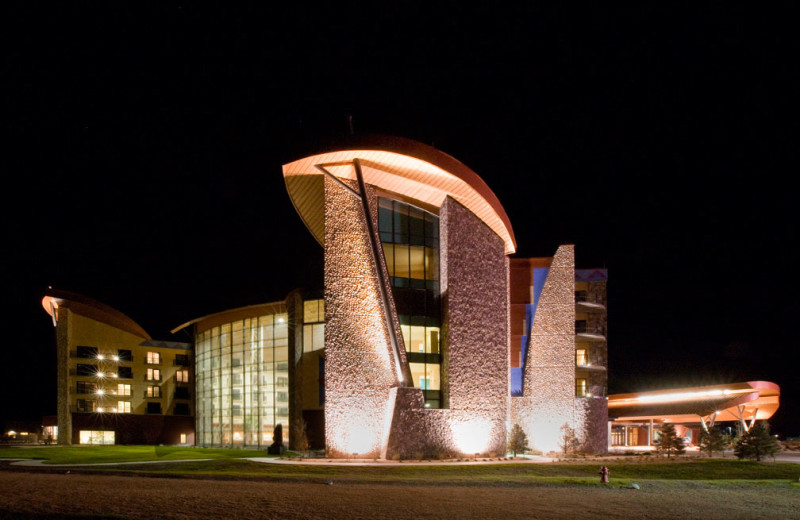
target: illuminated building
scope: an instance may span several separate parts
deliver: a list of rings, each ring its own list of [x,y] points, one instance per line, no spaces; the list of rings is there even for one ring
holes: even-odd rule
[[[300,419],[304,421],[310,445],[334,457],[412,458],[505,453],[507,432],[515,422],[525,429],[530,447],[545,453],[559,450],[559,431],[565,424],[574,430],[586,451],[603,452],[607,446],[605,302],[605,270],[575,270],[574,246],[562,244],[551,258],[510,258],[517,248],[511,224],[495,194],[473,171],[449,155],[420,143],[398,138],[371,138],[347,143],[282,165],[284,178],[294,208],[324,250],[324,286],[319,294],[295,290],[282,301],[231,309],[187,322],[171,332],[189,329],[194,338],[192,391],[197,446],[265,448],[273,443],[277,425],[290,448],[298,440]],[[152,342],[138,326],[106,309],[113,344],[129,345],[139,362]],[[77,382],[59,386],[59,403],[87,407],[69,392]],[[59,339],[59,351],[75,354],[81,344]],[[53,300],[55,317],[61,308],[78,308]],[[98,417],[96,409],[83,414]]]
[[[758,420],[768,420],[779,408],[780,388],[774,383],[763,381],[748,382],[613,395],[609,396],[609,448],[634,447],[652,448],[657,442],[661,429],[666,422],[676,425],[676,433],[691,444],[698,445],[701,432],[715,425],[732,426],[739,432],[746,432]]]
[[[602,302],[576,302],[576,293],[585,295],[593,282],[576,278],[573,246],[562,246],[551,259],[508,260],[517,248],[508,215],[487,185],[472,171],[454,158],[423,144],[396,138],[378,138],[351,143],[285,164],[283,171],[289,195],[304,224],[325,250],[325,326],[324,411],[326,452],[332,456],[412,457],[422,455],[504,453],[507,428],[517,422],[525,429],[532,446],[544,452],[558,450],[558,430],[566,423],[592,450],[604,451],[607,442],[604,281],[591,287],[595,294],[602,292]],[[529,320],[522,320],[514,308],[520,305],[531,311]],[[589,322],[602,329],[602,335],[586,331]],[[511,372],[518,374],[514,397],[511,393]],[[528,338],[524,348],[520,348],[522,336]]]
[[[42,302],[55,327],[57,355],[57,428],[48,431],[57,432],[57,444],[194,444],[193,393],[193,377],[194,367],[191,344],[153,340],[138,324],[117,310],[79,294],[49,289]]]

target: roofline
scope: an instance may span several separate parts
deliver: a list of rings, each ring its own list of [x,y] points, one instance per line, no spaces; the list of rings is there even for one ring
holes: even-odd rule
[[[257,304],[239,307],[218,312],[199,317],[182,324],[170,331],[173,334],[190,326],[199,324],[206,321],[211,321],[223,323],[227,321],[226,317],[240,316],[244,314],[253,317],[264,314],[264,311],[270,310],[273,312],[276,310],[281,310],[285,312],[286,308],[286,300],[281,301]]]
[[[463,181],[480,195],[490,206],[502,223],[508,235],[506,250],[509,255],[517,250],[516,240],[510,220],[498,198],[485,182],[470,168],[452,156],[433,147],[417,141],[401,137],[377,134],[350,136],[344,139],[328,141],[323,145],[314,147],[315,152],[303,154],[283,164],[289,164],[311,156],[340,151],[350,151],[363,150],[388,152],[408,156],[428,163],[439,168]],[[290,191],[290,197],[294,206],[294,200]],[[303,219],[302,213],[298,212]]]
[[[79,314],[151,341],[151,336],[137,323],[125,314],[105,304],[81,294],[68,291],[53,289],[49,287],[45,292],[42,302],[43,308],[53,319],[55,325],[58,319],[58,309],[61,305]]]

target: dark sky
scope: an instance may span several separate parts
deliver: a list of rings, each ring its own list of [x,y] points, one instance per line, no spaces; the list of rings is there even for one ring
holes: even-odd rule
[[[462,1],[365,9],[353,3],[275,8],[162,2],[156,7],[127,3],[54,6],[31,2],[6,13],[2,64],[6,246],[3,254],[6,302],[1,418],[22,418],[55,412],[54,331],[39,302],[47,285],[84,294],[125,312],[158,339],[187,340],[168,331],[189,319],[238,306],[283,299],[292,288],[321,285],[322,252],[293,210],[281,177],[281,166],[310,146],[348,134],[347,116],[352,115],[355,134],[393,134],[431,144],[470,166],[495,192],[512,220],[521,256],[550,256],[561,243],[575,243],[578,266],[609,268],[609,392],[764,379],[782,385],[782,406],[771,422],[776,433],[800,435],[800,395],[794,386],[797,361],[796,325],[800,304],[791,287],[800,256],[794,183],[798,134],[796,40],[789,3],[737,6],[721,2],[636,7],[558,5],[526,2],[464,10]]]

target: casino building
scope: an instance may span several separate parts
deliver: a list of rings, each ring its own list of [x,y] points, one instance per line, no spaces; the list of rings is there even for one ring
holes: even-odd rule
[[[159,355],[162,383],[159,391],[163,419],[186,411],[175,389],[182,384],[164,364],[191,359],[188,408],[195,419],[193,442],[199,446],[267,447],[280,423],[285,444],[295,445],[303,429],[312,447],[323,448],[330,457],[406,458],[505,453],[507,432],[514,423],[526,430],[530,447],[543,452],[558,451],[561,427],[572,427],[588,452],[604,452],[608,444],[605,269],[576,270],[573,245],[561,245],[549,258],[515,258],[515,236],[507,214],[488,185],[463,163],[429,146],[397,137],[354,139],[283,164],[284,184],[299,216],[324,251],[324,288],[292,291],[285,300],[227,310],[190,321],[172,331],[190,330],[195,345],[160,343],[157,349],[150,338],[129,320],[104,319],[118,331],[106,333],[78,323],[94,338],[58,340],[66,376],[60,376],[59,441],[62,423],[88,421],[109,411],[108,406],[85,407],[86,399],[76,394],[78,381],[69,379],[80,355],[117,355],[120,365],[133,364],[130,413],[150,413],[148,370],[151,350]],[[95,360],[95,373],[114,374]],[[133,363],[118,353],[130,349]],[[128,438],[117,431],[116,443]]]

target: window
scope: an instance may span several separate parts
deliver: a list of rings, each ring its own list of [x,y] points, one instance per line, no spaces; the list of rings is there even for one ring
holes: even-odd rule
[[[82,346],[77,346],[77,358],[90,358],[92,359],[97,358],[98,353],[98,349],[96,347]]]
[[[153,385],[155,386],[147,386],[146,391],[146,397],[151,398],[160,398],[161,396],[160,388],[161,387]]]
[[[93,431],[81,430],[79,433],[79,440],[80,444],[110,445],[115,444],[115,431]]]
[[[187,444],[187,434],[183,433],[181,433],[180,436],[180,444]]]
[[[97,365],[81,364],[77,364],[76,371],[77,375],[82,376],[97,376]]]
[[[175,377],[177,382],[186,383],[190,382],[189,381],[189,371],[184,369],[185,370],[178,370],[176,373]]]
[[[146,413],[149,414],[161,414],[161,403],[159,402],[148,402],[146,408]]]
[[[146,363],[148,364],[152,364],[156,365],[160,364],[160,353],[156,352],[147,352],[146,357]]]
[[[76,386],[76,394],[92,394],[96,393],[97,389],[97,384],[92,382],[84,381],[77,381]]]
[[[118,378],[127,379],[132,379],[133,377],[133,372],[132,367],[127,367],[119,366],[117,374],[118,374]]]
[[[318,323],[324,321],[324,299],[312,300],[304,301],[304,315],[303,319],[304,323]]]
[[[117,395],[124,396],[130,396],[131,394],[131,385],[129,384],[118,384],[117,391]]]
[[[174,393],[174,397],[178,399],[188,399],[190,398],[189,389],[186,387],[179,387],[177,388],[176,388]]]
[[[189,415],[189,405],[186,403],[176,403],[174,406],[174,415]],[[182,439],[181,443],[185,444],[185,435],[186,434],[182,435]]]
[[[276,384],[277,386],[281,386],[283,387],[288,386],[288,377],[277,377],[276,380]]]
[[[133,359],[132,355],[131,350],[118,350],[118,358],[120,361],[124,361],[131,362]]]
[[[175,363],[174,361],[175,366],[188,366],[189,362],[188,355],[184,355],[178,354],[175,357]]]
[[[95,400],[85,399],[77,399],[77,412],[93,412],[97,410],[97,404]]]
[[[117,408],[117,413],[131,413],[131,403],[128,401],[118,401]]]
[[[287,402],[288,400],[288,393],[286,392],[276,392],[276,400],[279,402]]]
[[[325,345],[324,332],[325,323],[318,323],[314,324],[307,324],[303,326],[303,352],[310,352],[323,349]]]
[[[587,396],[587,380],[583,378],[578,378],[580,379],[576,379],[576,396],[583,397]]]
[[[576,352],[576,365],[581,366],[587,365],[588,364],[588,360],[587,351],[584,349],[577,349]]]
[[[161,373],[160,369],[147,368],[147,372],[146,379],[149,381],[160,381],[161,379]]]

